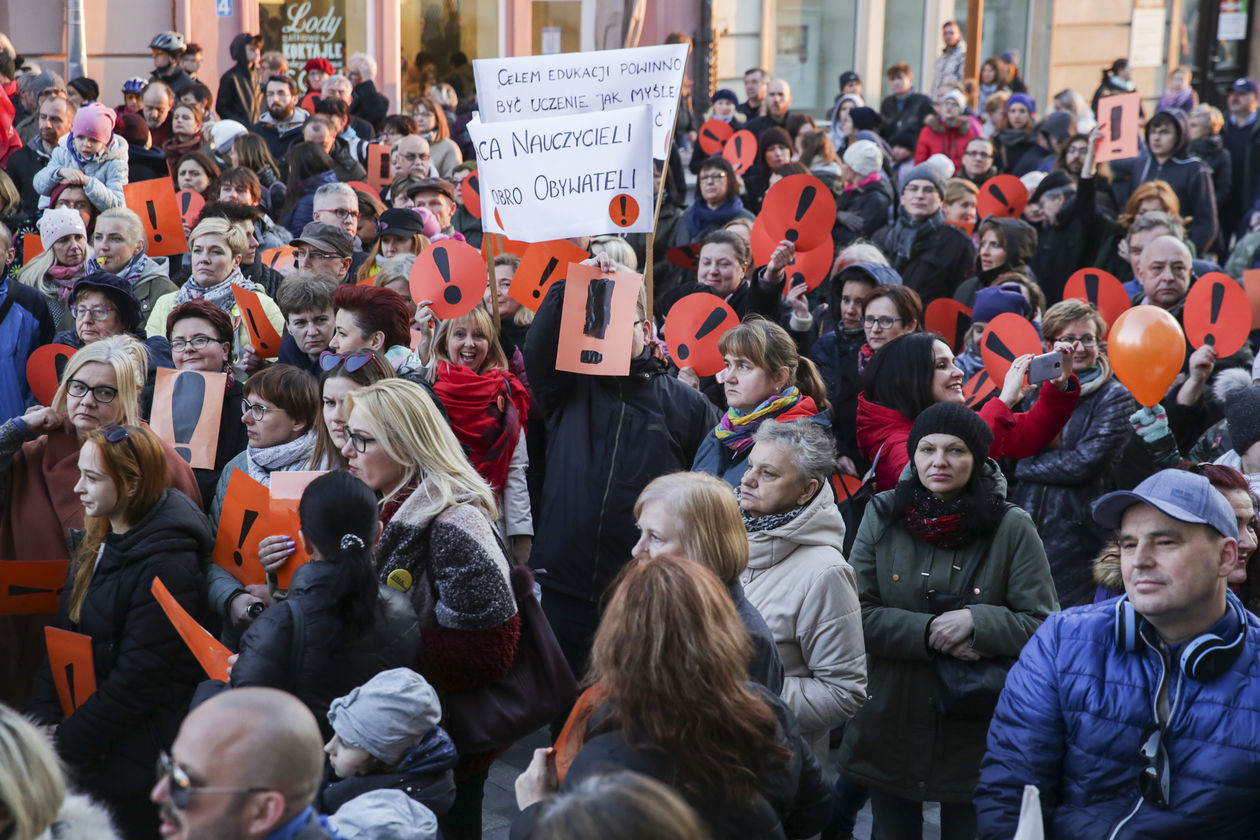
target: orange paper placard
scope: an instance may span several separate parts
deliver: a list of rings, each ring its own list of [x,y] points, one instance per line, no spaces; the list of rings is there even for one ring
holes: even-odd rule
[[[987,370],[982,369],[963,385],[963,393],[965,404],[969,407],[978,409],[987,399],[999,393],[999,389],[990,376]]]
[[[176,198],[180,210],[182,226],[187,230],[191,230],[197,222],[206,203],[203,195],[191,190],[184,190],[177,193]]]
[[[1008,312],[996,316],[990,321],[980,340],[981,355],[986,369],[996,386],[1005,382],[1006,375],[1015,359],[1022,355],[1040,353],[1042,349],[1041,340],[1035,327],[1026,319],[1017,314]]]
[[[949,344],[954,353],[961,352],[966,334],[971,322],[971,309],[960,302],[949,298],[937,298],[927,306],[924,316],[924,330],[939,335]]]
[[[801,250],[813,249],[829,239],[836,220],[836,204],[834,194],[821,180],[812,175],[798,174],[783,178],[774,184],[766,193],[759,216],[765,219],[767,234],[777,243],[783,240],[792,242]]]
[[[57,613],[59,604],[59,598],[67,577],[68,561],[0,561],[0,615]]]
[[[225,495],[219,519],[213,556],[213,561],[231,574],[243,585],[265,584],[266,576],[258,557],[258,546],[261,540],[269,535],[269,497],[267,488],[252,478],[243,470],[233,470]]]
[[[215,463],[222,410],[227,385],[226,374],[188,370],[179,371],[168,368],[157,368],[150,425],[158,437],[170,444],[193,468],[212,469]]]
[[[1260,328],[1260,269],[1246,269],[1243,273],[1243,280],[1244,290],[1248,298],[1252,315],[1252,321],[1253,329]]]
[[[1063,298],[1081,300],[1092,304],[1104,320],[1109,328],[1131,305],[1130,297],[1123,285],[1116,277],[1105,270],[1087,267],[1077,271],[1070,276],[1064,288]]]
[[[716,118],[711,118],[700,127],[697,139],[702,152],[707,156],[711,156],[721,154],[725,143],[735,133],[729,122]]]
[[[829,275],[835,254],[831,239],[829,235],[823,242],[809,250],[796,249],[792,259],[784,269],[785,277],[783,292],[784,296],[794,287],[803,282],[808,290],[813,290],[823,283]]]
[[[686,271],[696,271],[698,267],[698,261],[701,248],[700,243],[690,243],[670,248],[666,253],[667,260],[672,264]]]
[[[414,262],[409,277],[411,295],[415,302],[430,301],[433,313],[440,319],[457,318],[471,311],[482,299],[488,284],[487,267],[478,250],[464,242],[456,240],[443,240],[425,249]]]
[[[251,344],[261,358],[274,358],[278,356],[282,339],[268,318],[257,293],[242,288],[233,283],[232,291],[249,335]]]
[[[722,154],[733,166],[737,174],[744,174],[757,160],[757,139],[755,135],[746,129],[741,129],[733,134],[723,145]]]
[[[50,406],[59,385],[61,375],[70,357],[74,355],[76,349],[64,344],[48,344],[37,348],[28,358],[26,366],[26,374],[28,385],[36,399],[41,405]]]
[[[774,252],[780,245],[780,241],[775,239],[770,232],[767,217],[760,215],[755,219],[751,229],[750,238],[754,264],[758,266],[763,266],[768,264]]]
[[[124,186],[125,205],[139,216],[148,242],[147,253],[153,257],[186,253],[188,248],[184,233],[182,218],[172,182],[167,177],[130,183]]]
[[[367,174],[367,183],[378,192],[390,184],[392,179],[390,147],[381,143],[372,143],[367,146],[367,159],[365,167]]]
[[[622,376],[629,374],[637,297],[643,280],[640,274],[619,271],[604,275],[597,266],[571,265],[568,272],[561,315],[561,323],[556,369],[588,374]]]
[[[1239,351],[1247,341],[1252,325],[1250,302],[1241,285],[1223,272],[1208,272],[1195,281],[1186,296],[1182,320],[1186,337],[1196,349],[1210,343],[1221,359]]]
[[[481,219],[481,203],[479,190],[480,186],[478,173],[474,170],[460,183],[460,194],[464,207],[477,219]]]
[[[1001,217],[1018,218],[1022,215],[1028,200],[1028,190],[1016,175],[1004,174],[988,178],[980,188],[977,203],[977,217],[982,220],[992,216]]]
[[[717,344],[725,333],[739,324],[738,316],[730,305],[719,296],[705,292],[697,292],[681,298],[669,310],[664,327],[664,337],[675,363],[679,368],[690,367],[700,376],[714,375],[724,367],[723,355]]]
[[[188,613],[171,595],[159,577],[154,577],[151,587],[152,593],[180,636],[191,651],[210,679],[228,681],[228,660],[233,653],[218,641],[195,620]]]
[[[64,716],[69,718],[96,691],[92,644],[90,636],[46,625],[44,629],[51,673]]]
[[[1096,118],[1104,135],[1097,149],[1095,158],[1097,162],[1126,159],[1137,156],[1139,146],[1140,94],[1135,92],[1103,97],[1098,102]]]
[[[521,262],[514,275],[508,295],[530,310],[537,311],[552,284],[568,275],[568,264],[580,262],[588,257],[587,252],[566,240],[550,240],[531,244],[526,247]]]
[[[360,180],[346,181],[347,185],[358,191],[364,192],[379,198],[379,194],[375,189],[365,182]]]
[[[325,472],[319,471],[274,472],[271,477],[270,500],[270,533],[274,535],[286,535],[296,543],[295,550],[283,567],[276,573],[277,588],[288,589],[296,569],[308,561],[309,557],[303,547],[299,535],[300,525],[298,509],[302,495],[308,485]]]
[[[43,252],[42,239],[38,233],[28,233],[23,235],[23,256],[24,264],[36,256]]]
[[[297,248],[291,245],[281,245],[260,252],[259,258],[265,266],[285,275],[296,269],[296,260]]]

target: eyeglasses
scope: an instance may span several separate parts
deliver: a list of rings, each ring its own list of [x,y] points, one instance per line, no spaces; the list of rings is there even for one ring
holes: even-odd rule
[[[335,209],[332,209],[320,211],[321,212],[330,213],[336,216],[339,220],[344,221],[351,218],[359,219],[361,215],[358,210],[350,210],[343,208],[339,208]]]
[[[173,353],[178,353],[191,346],[194,351],[201,351],[210,343],[227,343],[216,338],[200,335],[186,340],[182,339],[170,341],[170,348]]]
[[[369,437],[356,433],[349,433],[348,438],[354,450],[360,453],[365,453],[369,444],[377,442],[375,438]]]
[[[867,327],[873,327],[877,326],[882,329],[888,329],[902,320],[900,317],[880,316],[867,316],[863,318],[863,324]]]
[[[298,249],[294,255],[297,260],[305,261],[313,259],[331,260],[338,259],[342,259],[339,255],[311,249]]]
[[[260,404],[251,404],[247,398],[241,398],[242,416],[251,415],[257,421],[262,421],[265,417],[267,412],[272,411],[277,411],[281,409]]]
[[[73,318],[77,320],[84,318],[88,318],[95,321],[103,320],[112,312],[116,311],[116,308],[111,306],[89,306],[71,305],[70,312]]]
[[[712,172],[700,175],[698,180],[702,182],[720,182],[726,180],[726,173],[722,172]]]
[[[322,370],[327,372],[333,370],[343,363],[346,371],[351,373],[356,372],[370,363],[374,363],[381,374],[388,374],[375,354],[370,352],[355,353],[342,355],[329,350],[324,350],[319,357],[319,363]]]
[[[1099,340],[1094,336],[1089,335],[1081,336],[1063,335],[1054,340],[1057,342],[1065,342],[1073,344],[1080,342],[1081,346],[1087,348],[1095,346]]]
[[[94,400],[98,403],[105,404],[112,402],[118,394],[118,389],[110,386],[91,386],[79,380],[71,378],[67,384],[67,392],[69,396],[80,398],[91,392]]]
[[[229,794],[269,792],[271,788],[253,787],[201,787],[193,786],[186,772],[174,762],[166,752],[160,752],[157,762],[156,771],[158,779],[169,778],[169,797],[172,805],[181,811],[187,808],[193,793],[204,794]]]
[[[1138,782],[1142,797],[1150,804],[1158,808],[1165,809],[1169,807],[1170,799],[1170,764],[1168,754],[1162,743],[1162,727],[1157,724],[1151,724],[1143,732],[1139,754],[1147,765],[1139,772]]]
[[[399,157],[403,160],[409,163],[414,163],[418,161],[428,162],[431,158],[431,154],[405,153],[399,153]]]

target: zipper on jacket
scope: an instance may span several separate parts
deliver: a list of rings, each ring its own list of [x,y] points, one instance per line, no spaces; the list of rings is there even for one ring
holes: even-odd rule
[[[1160,719],[1159,714],[1159,698],[1163,691],[1164,685],[1168,675],[1167,662],[1162,648],[1158,655],[1160,666],[1160,678],[1152,702],[1152,711],[1154,720],[1158,723]],[[1143,804],[1144,800],[1139,789],[1136,803],[1131,811],[1119,822],[1108,836],[1108,840],[1116,840],[1121,830],[1138,812]],[[1175,700],[1170,706],[1168,721],[1172,720],[1175,710]],[[1180,680],[1178,683],[1177,702],[1180,698]]]
[[[620,407],[617,426],[614,438],[614,444],[609,463],[608,475],[604,492],[602,497],[597,528],[597,539],[594,562],[592,564],[592,576],[590,584],[591,598],[598,600],[600,593],[595,591],[599,567],[600,554],[602,550],[602,538],[606,508],[612,482],[624,419],[625,408],[624,389],[619,381],[618,386],[618,399]]]

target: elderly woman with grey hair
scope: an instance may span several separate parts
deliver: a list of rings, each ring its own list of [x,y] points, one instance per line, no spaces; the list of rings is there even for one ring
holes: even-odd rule
[[[748,598],[768,624],[784,664],[785,677],[782,697],[798,718],[803,735],[821,761],[827,760],[829,731],[849,720],[866,700],[866,675],[862,620],[854,573],[841,552],[845,528],[828,482],[835,456],[834,443],[824,428],[806,420],[761,425],[755,435],[755,442],[737,495],[749,540],[750,560],[740,578]]]

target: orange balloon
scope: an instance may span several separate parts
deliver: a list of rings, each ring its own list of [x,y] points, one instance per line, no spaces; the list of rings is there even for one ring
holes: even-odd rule
[[[1107,354],[1117,378],[1126,386],[1138,402],[1147,407],[1151,407],[1160,402],[1180,371],[1185,360],[1186,340],[1181,326],[1165,309],[1151,305],[1139,305],[1124,312],[1117,318],[1108,335]]]

